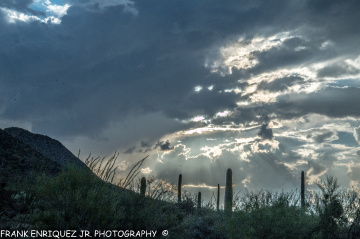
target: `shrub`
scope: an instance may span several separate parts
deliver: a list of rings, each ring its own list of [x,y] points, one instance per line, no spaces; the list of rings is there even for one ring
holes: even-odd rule
[[[32,216],[32,223],[35,229],[93,229],[91,228],[104,229],[110,227],[114,227],[114,225],[122,214],[118,202],[119,195],[108,185],[100,180],[90,173],[86,171],[69,167],[57,176],[52,178],[45,176],[38,177],[34,187],[33,192],[37,200],[34,206],[34,212]]]

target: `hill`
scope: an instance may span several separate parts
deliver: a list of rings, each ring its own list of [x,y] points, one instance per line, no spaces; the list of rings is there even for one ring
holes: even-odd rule
[[[114,229],[122,228],[135,230],[152,229],[167,229],[176,225],[177,221],[168,219],[174,216],[179,217],[185,216],[175,204],[165,202],[147,197],[143,197],[137,193],[111,184],[103,181],[93,173],[90,169],[59,142],[47,136],[32,133],[20,128],[8,128],[0,131],[0,229],[13,230],[60,230],[74,229],[78,231],[83,230]],[[154,221],[154,213],[158,215]]]
[[[25,177],[32,172],[39,173],[44,173],[48,175],[54,175],[60,172],[62,165],[59,163],[47,157],[27,144],[26,144],[15,138],[3,130],[0,129],[0,181],[3,182],[11,183],[17,180],[21,180],[21,178]]]
[[[70,164],[78,166],[80,168],[88,168],[85,164],[75,156],[64,146],[58,141],[47,136],[32,133],[24,129],[15,127],[13,127],[4,129],[4,132],[10,135],[24,144],[28,146],[39,153],[40,153],[52,161],[63,166],[69,165]]]

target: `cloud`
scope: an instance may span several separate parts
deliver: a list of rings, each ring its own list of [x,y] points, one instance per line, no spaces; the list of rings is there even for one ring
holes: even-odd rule
[[[183,144],[176,145],[174,150],[161,156],[161,163],[155,165],[154,173],[156,171],[157,176],[171,182],[177,181],[177,175],[181,173],[183,176],[183,181],[185,185],[189,184],[194,185],[205,185],[210,188],[219,184],[224,186],[226,171],[230,167],[233,171],[233,182],[237,191],[245,188],[244,180],[247,179],[246,187],[253,189],[262,189],[275,190],[284,189],[286,190],[293,189],[298,186],[298,177],[300,177],[300,170],[307,170],[308,166],[299,164],[293,171],[283,164],[292,160],[297,161],[300,157],[289,157],[289,155],[282,154],[280,150],[256,153],[249,153],[246,158],[242,158],[239,153],[240,151],[249,152],[250,145],[246,145],[237,151],[234,144],[219,148],[221,152],[212,158],[203,153],[197,154],[197,147],[195,147],[186,140],[186,142],[191,148],[187,147]],[[297,154],[293,152],[293,156]]]
[[[282,96],[278,98],[278,102],[276,104],[276,109],[278,116],[286,118],[291,118],[309,114],[312,113],[322,114],[331,117],[335,117],[358,116],[360,112],[359,108],[353,103],[359,101],[360,99],[359,97],[360,89],[356,87],[336,88],[338,87],[327,87],[315,93],[307,94],[291,94]]]
[[[266,128],[268,127],[268,123],[262,125],[260,130],[258,134],[259,137],[263,139],[267,139],[272,140],[273,138],[273,134],[272,129]]]
[[[354,128],[353,134],[355,139],[359,144],[360,142],[360,127],[356,127],[358,128]]]
[[[173,150],[174,148],[175,147],[171,147],[170,144],[169,140],[165,141],[167,142],[162,141],[157,143],[155,146],[155,148],[160,147],[161,150],[164,151]]]
[[[294,75],[292,76],[287,76],[280,78],[278,78],[270,82],[266,82],[262,81],[257,87],[258,90],[265,90],[272,91],[274,92],[287,90],[288,88],[294,85],[300,85],[304,83],[304,78],[300,76]]]
[[[184,2],[175,4],[176,8],[166,1],[156,7],[143,2],[135,2],[134,5],[140,14],[135,18],[123,13],[124,6],[133,4],[127,1],[109,1],[101,3],[104,9],[101,13],[88,11],[80,4],[72,6],[62,18],[61,27],[50,28],[37,24],[22,27],[16,30],[24,36],[14,45],[13,41],[3,43],[2,49],[12,49],[7,53],[2,55],[4,70],[3,92],[13,92],[17,88],[16,102],[6,101],[2,117],[10,119],[25,118],[33,123],[35,128],[41,131],[58,124],[60,118],[65,126],[58,134],[68,135],[104,130],[109,124],[110,119],[117,120],[137,109],[143,112],[162,112],[170,118],[187,119],[199,114],[211,116],[224,110],[236,108],[236,103],[242,96],[223,90],[238,87],[244,89],[237,81],[257,72],[307,62],[317,54],[321,55],[326,53],[314,49],[326,41],[322,36],[306,37],[307,24],[312,25],[307,20],[302,28],[292,28],[299,23],[301,11],[295,10],[294,5],[280,0],[277,8],[268,3],[261,1],[250,3],[246,1],[242,4],[230,1],[221,7],[214,1],[209,4]],[[204,65],[206,59],[212,60],[211,52],[216,51],[219,42],[232,42],[241,37],[241,43],[245,48],[251,44],[271,44],[265,41],[258,43],[252,32],[258,32],[264,40],[267,36],[279,36],[273,39],[275,45],[262,51],[252,50],[252,54],[258,59],[259,63],[253,70],[232,69],[232,74],[224,76],[210,73]],[[277,92],[302,82],[302,76],[295,75],[260,84],[257,88]],[[240,109],[242,121],[253,120],[260,108]],[[193,90],[196,85],[214,85],[214,90],[203,90],[197,94]],[[298,36],[293,36],[291,31],[281,39],[279,32],[285,32],[284,28],[297,29]],[[66,129],[68,125],[88,121],[74,131]],[[268,31],[267,26],[272,26],[291,15],[295,16]],[[255,18],[256,13],[261,13],[263,8],[269,10],[259,18]],[[24,102],[29,102],[30,107],[23,110]],[[4,31],[15,31],[9,25]],[[273,17],[273,12],[277,12],[278,19]],[[95,4],[95,2],[83,1],[82,3]],[[8,93],[4,93],[7,98],[13,97]],[[306,8],[307,4],[302,4],[300,8]],[[40,120],[36,115],[44,115]],[[22,9],[27,5],[22,5],[18,10]],[[226,36],[225,41],[219,36]],[[22,59],[20,65],[17,59]],[[338,41],[332,40],[337,45]]]
[[[150,146],[147,142],[141,141],[141,147],[146,147],[147,148],[151,146],[151,144]]]
[[[127,149],[127,150],[122,153],[126,154],[132,154],[136,148],[136,146],[134,146]]]
[[[45,2],[46,4],[47,9],[46,11],[55,15],[59,18],[60,18],[67,14],[67,12],[71,5],[67,4],[63,5],[64,6],[60,5],[52,4],[51,3],[49,0]]]
[[[19,1],[10,1],[4,0],[0,5],[0,10],[6,15],[7,21],[11,23],[22,22],[30,23],[31,22],[38,22],[50,24],[61,24],[61,17],[67,14],[67,10],[72,6],[69,4],[60,5],[54,4],[49,0],[39,0],[31,1],[33,0]]]
[[[210,186],[215,186],[219,183],[223,186],[227,168],[231,168],[236,171],[240,168],[241,162],[239,161],[237,156],[226,151],[223,156],[225,160],[217,160],[213,161],[204,155],[200,155],[188,158],[189,154],[191,150],[183,145],[178,145],[169,153],[163,156],[161,164],[156,164],[155,169],[157,176],[171,182],[172,181],[177,180],[177,176],[181,173],[183,176],[183,184],[192,184],[196,185],[203,184]],[[246,178],[247,173],[245,174],[240,173],[235,175],[234,172],[234,182],[238,182]]]
[[[336,136],[337,135],[333,132],[327,132],[325,133],[324,133],[313,136],[315,141],[318,143],[322,143],[326,141],[331,141],[335,139],[337,139]],[[310,134],[309,136],[311,137]]]
[[[6,15],[8,22],[13,23],[18,22],[16,21],[25,22],[42,21],[42,19],[36,16],[32,15],[28,15],[21,12],[15,11],[17,10],[13,10],[6,8],[0,8],[1,11]],[[45,22],[49,20],[51,21],[50,17],[49,19],[46,19]]]
[[[355,66],[347,64],[346,62],[341,62],[343,63],[337,63],[330,65],[328,65],[318,71],[317,74],[318,77],[332,77],[334,78],[344,76],[358,75],[360,73],[360,69],[355,67]]]
[[[118,14],[117,7],[110,7],[105,10],[107,14],[101,14],[85,11],[79,6],[70,7],[67,15],[62,18],[61,28],[48,29],[44,26],[37,25],[31,27],[37,30],[37,34],[31,36],[32,41],[22,42],[12,50],[10,60],[4,62],[5,68],[4,76],[8,79],[17,78],[16,82],[5,81],[4,89],[17,89],[23,93],[18,95],[17,102],[7,102],[7,106],[3,113],[3,117],[11,118],[24,117],[33,122],[35,128],[41,131],[59,124],[59,119],[65,126],[58,134],[68,135],[80,132],[87,133],[95,130],[103,130],[111,119],[116,120],[136,109],[145,112],[151,112],[162,111],[168,116],[175,118],[186,118],[198,113],[214,114],[224,109],[235,105],[235,94],[204,92],[200,94],[193,94],[194,78],[200,83],[212,84],[216,81],[216,76],[209,76],[209,72],[200,65],[190,43],[178,48],[182,40],[171,34],[165,36],[166,41],[159,44],[157,35],[165,34],[155,29],[153,33],[147,33],[146,40],[142,36],[151,25],[146,16],[139,16],[136,21],[125,14]],[[137,28],[127,29],[126,24],[140,24]],[[25,100],[32,104],[24,110],[20,110],[24,105]],[[69,127],[69,124],[75,124],[82,121],[82,127]],[[23,59],[23,64],[16,65],[14,59]],[[158,56],[153,65],[146,64],[153,61],[154,53]],[[33,56],[37,57],[36,62],[31,63],[32,67],[28,67]],[[94,23],[88,24],[80,19],[91,19]],[[106,26],[101,28],[102,33],[98,34],[97,26]],[[44,115],[41,119],[35,120],[38,115]],[[172,56],[164,53],[171,50]],[[28,51],[22,51],[20,46],[24,47]],[[129,68],[128,64],[132,65],[136,70]],[[108,22],[109,17],[116,22]],[[217,83],[217,87],[221,88],[221,83]],[[40,100],[37,96],[47,100]],[[26,78],[30,74],[32,78]],[[19,109],[15,112],[11,109]]]
[[[138,9],[134,6],[136,2],[129,0],[82,0],[80,1],[73,1],[74,5],[77,5],[82,7],[89,11],[94,12],[101,13],[105,11],[109,8],[116,7],[121,7],[123,13],[130,13],[134,16],[137,16],[139,13]]]
[[[80,148],[84,151],[97,148],[98,154],[107,154],[120,147],[122,152],[129,152],[123,158],[128,162],[147,152],[156,159],[150,169],[169,180],[180,171],[186,172],[189,183],[218,184],[229,166],[237,171],[237,185],[246,179],[249,186],[270,186],[273,178],[277,185],[296,185],[299,169],[308,170],[313,180],[326,172],[339,172],[333,164],[340,159],[346,164],[358,154],[351,132],[359,143],[358,124],[354,118],[359,117],[359,79],[358,16],[359,2],[354,0],[343,2],[318,0],[310,1],[263,0],[217,1],[173,1],[161,0],[155,4],[149,1],[108,0],[84,0],[67,2],[71,7],[48,4],[48,11],[30,9],[31,1],[5,1],[0,2],[0,38],[0,116],[2,125],[15,123],[25,125],[33,130],[61,140],[75,152]],[[62,19],[57,25],[44,24],[45,13]],[[190,122],[197,116],[204,117],[198,122]],[[8,24],[9,14],[13,16],[13,24]],[[157,150],[149,151],[158,141]]]
[[[12,10],[17,12],[21,12],[37,16],[45,17],[45,13],[41,12],[42,11],[37,11],[30,8],[29,5],[33,3],[33,0],[24,0],[20,1],[12,0],[2,0],[0,3],[0,8]]]

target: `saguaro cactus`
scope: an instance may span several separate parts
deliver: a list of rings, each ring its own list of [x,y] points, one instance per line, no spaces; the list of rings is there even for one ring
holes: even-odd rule
[[[141,179],[140,191],[140,195],[145,196],[146,190],[146,179],[147,178],[143,177]]]
[[[229,168],[227,171],[226,175],[226,179],[225,196],[225,212],[230,214],[232,211],[232,202],[233,196],[232,179],[232,170]]]
[[[198,197],[197,208],[200,209],[201,207],[201,192],[198,193]]]
[[[305,208],[305,178],[304,171],[302,171],[301,174],[301,207],[304,208]]]
[[[178,203],[181,203],[181,194],[182,180],[182,174],[179,175],[178,184]]]
[[[217,211],[219,211],[220,197],[220,186],[218,183],[217,197],[217,204],[216,205]]]

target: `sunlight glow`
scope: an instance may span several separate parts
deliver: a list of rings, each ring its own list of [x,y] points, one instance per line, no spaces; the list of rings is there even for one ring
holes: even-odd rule
[[[222,154],[222,149],[218,146],[210,147],[206,146],[199,149],[202,151],[205,151],[204,155],[205,155],[209,158],[214,158],[214,157],[216,158],[221,156]]]
[[[230,111],[226,110],[222,112],[218,112],[216,115],[216,116],[221,117],[225,117],[229,115],[230,113]]]
[[[41,19],[35,16],[26,15],[26,14],[13,10],[12,10],[5,8],[0,8],[1,11],[7,15],[7,18],[10,23],[14,23],[17,21],[27,22],[34,21],[40,21]]]
[[[9,23],[16,23],[17,21],[24,22],[30,22],[37,21],[45,23],[60,24],[61,22],[61,20],[60,19],[53,16],[52,16],[42,19],[36,16],[31,15],[27,15],[23,13],[5,8],[0,8],[0,9],[6,16]]]
[[[245,188],[247,188],[247,184],[250,184],[251,182],[251,176],[249,176],[247,177],[240,182],[244,185]]]
[[[320,177],[324,175],[327,171],[327,169],[325,169],[319,173],[315,175],[316,174],[312,174],[314,170],[314,168],[312,167],[306,172],[307,184],[309,184],[310,185],[315,183],[319,181]]]
[[[189,184],[183,185],[183,187],[194,188],[202,188],[213,189],[217,189],[217,186],[211,186],[207,185],[204,183],[202,184],[196,184],[198,185],[193,184]]]
[[[229,93],[234,92],[235,94],[239,94],[243,91],[239,88],[234,88],[230,89],[225,89],[224,91],[225,93]]]
[[[149,174],[153,171],[149,168],[151,167],[146,167],[148,168],[143,168],[139,171],[143,174]]]
[[[196,92],[200,92],[203,88],[202,86],[197,86],[195,87],[194,88],[195,93]]]
[[[71,5],[67,4],[63,5],[64,6],[54,4],[50,4],[52,3],[48,0],[45,1],[45,2],[47,10],[45,11],[51,13],[55,15],[59,18],[60,18],[68,13],[67,12]]]
[[[278,92],[261,91],[257,91],[257,92],[253,94],[248,98],[250,98],[252,102],[258,102],[267,103],[276,102],[276,98],[280,95],[282,94]]]
[[[258,125],[254,126],[246,127],[243,128],[231,127],[217,127],[211,126],[199,128],[192,129],[180,132],[182,133],[180,134],[187,135],[191,135],[196,133],[200,134],[205,133],[211,133],[221,131],[231,131],[236,132],[236,131],[240,132],[251,129],[257,128],[260,126]]]
[[[224,74],[232,74],[232,68],[234,67],[238,69],[249,69],[255,67],[259,62],[256,56],[259,52],[267,51],[272,48],[278,47],[282,45],[284,41],[293,37],[305,38],[306,37],[295,35],[290,32],[281,32],[269,37],[263,37],[261,36],[255,37],[249,41],[243,37],[240,37],[237,41],[227,45],[223,46],[218,49],[219,54],[218,59],[210,58],[205,61],[205,67],[210,68],[212,72],[216,72]],[[304,50],[306,48],[301,46],[294,49],[296,51]]]
[[[329,40],[328,40],[324,42],[323,42],[320,47],[321,50],[325,50],[329,48],[334,47],[335,44],[333,44],[335,43]]]
[[[239,101],[235,103],[238,105],[236,106],[246,106],[250,105],[250,102],[248,101]]]
[[[205,119],[205,117],[203,116],[198,116],[192,119],[194,120],[191,121],[195,122],[199,122]]]

